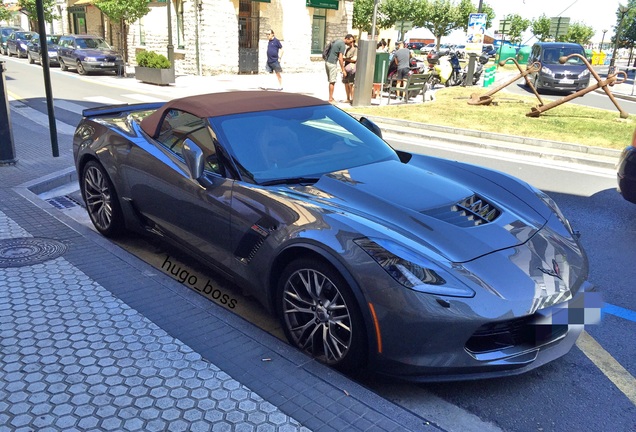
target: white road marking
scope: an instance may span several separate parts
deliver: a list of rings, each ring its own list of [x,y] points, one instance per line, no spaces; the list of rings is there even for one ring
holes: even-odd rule
[[[90,97],[87,97],[83,98],[83,99],[88,101],[105,105],[117,105],[122,104],[122,101],[115,99],[107,97],[101,96],[94,96]]]
[[[87,108],[87,107],[71,102],[69,102],[65,100],[54,100],[54,105],[55,107],[81,115],[83,110]]]
[[[47,129],[50,128],[48,115],[29,107],[21,102],[14,102],[11,106],[11,110],[12,114],[18,114],[37,124],[42,126]],[[60,121],[56,121],[56,129],[59,134],[68,135],[73,136],[76,128],[76,127]],[[14,101],[16,100],[10,97],[9,99]]]
[[[153,96],[142,94],[135,93],[131,94],[124,94],[120,96],[124,97],[142,102],[166,102],[167,99],[163,98],[158,98]]]

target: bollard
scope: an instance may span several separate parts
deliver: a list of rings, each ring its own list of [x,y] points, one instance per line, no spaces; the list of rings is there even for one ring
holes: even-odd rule
[[[484,87],[488,87],[489,83],[490,75],[490,67],[487,67],[484,72],[484,77],[482,86]]]
[[[16,164],[15,154],[15,150],[10,119],[10,112],[8,99],[8,95],[6,89],[6,82],[4,74],[5,68],[5,61],[0,61],[0,165],[12,164]]]

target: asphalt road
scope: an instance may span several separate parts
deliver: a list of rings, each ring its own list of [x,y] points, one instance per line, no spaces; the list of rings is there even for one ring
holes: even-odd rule
[[[631,400],[620,385],[633,385],[636,374],[636,345],[634,339],[636,324],[633,320],[607,314],[601,325],[588,327],[587,331],[600,348],[576,347],[564,358],[521,376],[484,381],[419,385],[390,382],[362,376],[357,379],[378,393],[434,421],[444,429],[451,431],[629,431],[636,430],[636,400]],[[636,207],[616,195],[614,173],[565,169],[507,156],[483,157],[475,152],[451,147],[435,148],[435,143],[397,141],[389,138],[394,146],[421,146],[422,152],[492,167],[515,175],[546,191],[557,201],[576,229],[581,230],[583,243],[589,255],[591,268],[590,280],[601,291],[606,302],[628,312],[635,309],[636,295],[633,289],[636,230],[632,225]],[[100,77],[80,81],[75,73],[59,73],[54,69],[53,78],[58,120],[71,125],[78,123],[80,108],[103,104],[106,97],[124,102],[139,102],[139,96],[130,94],[130,90],[106,89],[99,84]],[[20,97],[27,107],[13,121],[34,122],[46,113],[39,66],[30,66],[24,61],[12,61],[11,70],[6,74],[8,91]],[[129,247],[141,256],[155,261],[158,267],[166,251],[136,238]],[[257,323],[277,333],[275,321],[260,313]],[[615,361],[621,368],[609,370],[604,366],[598,367],[588,356],[598,355],[607,365]],[[248,299],[237,298],[249,315]],[[206,271],[192,263],[192,271]],[[159,88],[156,97],[161,97]]]

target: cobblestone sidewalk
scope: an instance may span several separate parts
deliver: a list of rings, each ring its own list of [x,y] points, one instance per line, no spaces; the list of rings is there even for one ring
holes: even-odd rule
[[[111,294],[61,256],[44,262],[7,268],[0,260],[0,334],[0,431],[95,430],[157,431],[305,431],[309,430],[245,387]],[[7,243],[6,239],[29,239],[31,235],[0,211],[0,256],[20,255],[26,252],[18,242]]]

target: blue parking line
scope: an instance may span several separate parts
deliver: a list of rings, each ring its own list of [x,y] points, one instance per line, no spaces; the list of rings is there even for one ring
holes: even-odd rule
[[[602,309],[602,314],[606,313],[625,319],[636,322],[636,311],[634,311],[614,305],[607,303],[605,303]]]

